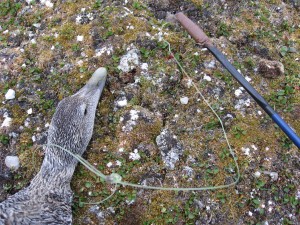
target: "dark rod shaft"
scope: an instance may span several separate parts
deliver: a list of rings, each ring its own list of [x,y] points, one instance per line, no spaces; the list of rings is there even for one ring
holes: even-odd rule
[[[196,42],[201,43],[205,47],[209,49],[209,50],[215,57],[229,72],[245,89],[252,97],[261,107],[273,120],[282,130],[300,150],[300,139],[297,135],[290,127],[272,108],[265,100],[250,84],[236,69],[218,49],[214,47],[212,43],[199,26],[198,26],[192,21],[182,13],[177,13],[176,17],[181,24],[196,41]]]

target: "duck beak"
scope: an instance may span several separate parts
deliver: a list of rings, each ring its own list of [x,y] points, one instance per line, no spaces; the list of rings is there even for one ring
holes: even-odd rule
[[[100,89],[101,93],[103,89],[106,81],[107,71],[107,69],[103,67],[100,67],[94,72],[92,76],[88,81],[85,86],[97,87]]]
[[[101,95],[105,85],[107,74],[107,69],[103,67],[101,67],[96,70],[86,84],[77,94],[84,95],[85,95],[93,91],[96,91]]]

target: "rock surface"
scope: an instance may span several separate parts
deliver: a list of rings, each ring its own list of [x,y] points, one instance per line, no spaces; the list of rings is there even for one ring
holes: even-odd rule
[[[178,162],[184,151],[183,147],[180,143],[176,136],[172,134],[169,130],[165,129],[156,137],[156,142],[162,156],[162,158],[166,167],[167,168],[173,170],[175,167],[176,162]]]
[[[264,77],[269,78],[276,78],[280,76],[284,75],[284,67],[282,63],[277,61],[272,61],[264,59],[262,59],[259,61],[259,65],[258,70]]]

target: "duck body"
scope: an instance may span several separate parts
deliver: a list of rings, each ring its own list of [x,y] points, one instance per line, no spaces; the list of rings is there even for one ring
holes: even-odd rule
[[[93,129],[96,110],[105,82],[107,72],[105,68],[98,68],[95,72],[85,86],[73,95],[62,100],[58,105],[51,122],[48,133],[47,144],[45,148],[45,156],[40,170],[31,182],[29,186],[13,195],[9,197],[4,201],[0,203],[0,225],[21,225],[64,224],[72,224],[72,207],[73,193],[70,184],[73,174],[77,164],[77,160],[67,153],[51,144],[54,144],[69,150],[76,154],[82,155],[86,148],[92,136]]]

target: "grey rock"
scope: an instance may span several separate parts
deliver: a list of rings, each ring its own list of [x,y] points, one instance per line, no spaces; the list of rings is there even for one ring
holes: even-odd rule
[[[184,150],[182,145],[179,141],[176,136],[171,133],[168,129],[164,129],[156,138],[156,142],[161,154],[166,168],[173,170],[175,167],[175,163],[179,160],[182,155]]]

